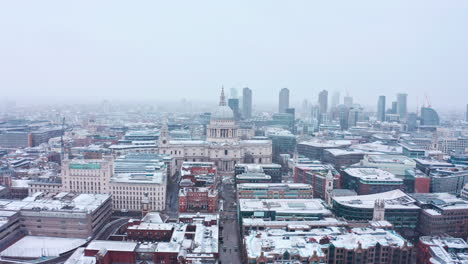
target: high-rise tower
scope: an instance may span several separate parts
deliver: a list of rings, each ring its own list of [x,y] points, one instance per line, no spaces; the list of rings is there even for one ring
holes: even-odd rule
[[[377,108],[377,119],[382,122],[385,121],[385,114],[386,110],[385,106],[386,100],[385,96],[379,96]]]
[[[398,95],[397,93],[397,114],[400,115],[400,119],[406,118],[407,112],[407,94],[403,93],[399,93]]]
[[[283,88],[279,93],[279,97],[278,112],[281,113],[285,113],[287,108],[289,108],[289,89],[285,88]]]
[[[243,89],[243,93],[242,112],[243,118],[248,119],[252,117],[252,90],[247,87]]]

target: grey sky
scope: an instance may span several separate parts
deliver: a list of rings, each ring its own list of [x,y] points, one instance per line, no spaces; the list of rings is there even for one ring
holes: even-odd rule
[[[383,94],[392,100],[397,92],[408,92],[410,108],[415,107],[417,94],[421,100],[426,93],[435,107],[465,107],[468,95],[468,1],[395,0],[389,1],[272,1],[62,1],[0,1],[0,90],[3,97],[29,101],[34,98],[95,99],[161,100],[165,99],[216,100],[220,86],[241,88],[247,85],[254,91],[254,101],[277,101],[277,94],[282,87],[291,88],[291,101],[301,101],[304,97],[315,101],[320,90],[348,92],[359,102],[375,105],[378,95]]]

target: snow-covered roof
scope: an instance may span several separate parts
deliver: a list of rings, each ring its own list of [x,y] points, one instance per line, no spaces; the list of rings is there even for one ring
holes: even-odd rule
[[[359,247],[366,248],[373,247],[379,244],[383,246],[404,247],[406,241],[407,245],[412,245],[395,232],[382,229],[368,228],[356,228],[349,230],[342,227],[328,227],[326,228],[319,228],[308,231],[297,231],[291,232],[281,229],[271,229],[264,231],[251,231],[245,238],[247,258],[257,258],[263,253],[266,258],[274,258],[278,255],[283,255],[286,251],[291,255],[298,255],[303,258],[309,258],[315,253],[320,257],[324,257],[325,253],[323,249],[327,249],[332,244],[337,248],[345,248],[353,251]],[[318,242],[325,237],[329,238],[329,243],[320,243]]]
[[[330,148],[343,147],[348,146],[352,144],[352,141],[348,140],[329,140],[317,139],[313,139],[315,140],[306,141],[298,143],[298,144],[302,145],[306,145],[315,147],[326,148]]]
[[[105,249],[109,251],[118,251],[133,252],[137,245],[137,242],[118,241],[98,240],[92,240],[86,248],[88,250],[98,250]]]
[[[96,262],[96,258],[93,256],[85,256],[84,253],[85,248],[78,248],[66,261],[64,264],[95,264]]]
[[[399,182],[403,183],[402,179],[398,178],[393,174],[387,171],[381,169],[375,168],[352,168],[352,167],[344,170],[344,172],[353,177],[359,178],[363,180],[370,181],[380,181],[378,182],[386,181]]]
[[[237,189],[239,190],[248,189],[306,189],[308,190],[313,188],[310,184],[294,183],[242,183],[237,185]]]
[[[369,152],[377,152],[389,154],[401,154],[402,152],[402,147],[400,146],[387,145],[379,141],[375,141],[375,142],[366,143],[362,144],[358,144],[350,146],[351,149],[359,150]]]
[[[321,214],[325,216],[331,215],[331,213],[325,206],[323,200],[319,199],[273,199],[275,200],[267,199],[239,199],[239,205],[240,211],[246,212],[247,211],[251,211],[255,212],[262,211],[274,211],[278,213],[306,213]]]
[[[91,213],[101,206],[104,202],[111,198],[109,194],[79,194],[63,192],[56,194],[46,194],[39,192],[20,200],[16,200],[0,199],[0,207],[4,210],[11,210],[16,211],[23,210],[22,214],[25,214],[24,210],[31,211],[35,211],[43,213],[48,212],[54,212],[58,211],[63,212],[67,212],[76,214],[81,213]]]
[[[4,257],[19,258],[39,258],[43,256],[54,257],[58,256],[63,253],[69,251],[73,249],[81,246],[86,243],[86,239],[72,238],[51,237],[41,236],[25,236],[15,243],[0,253],[0,256]]]
[[[156,171],[158,172],[150,173],[120,173],[114,174],[111,178],[111,182],[116,183],[127,183],[150,184],[165,184],[166,182],[166,172],[164,171]]]
[[[367,195],[347,196],[334,197],[332,198],[335,202],[351,207],[373,209],[376,199],[383,199],[385,202],[385,209],[420,209],[416,204],[416,200],[397,188],[396,190],[380,193]]]

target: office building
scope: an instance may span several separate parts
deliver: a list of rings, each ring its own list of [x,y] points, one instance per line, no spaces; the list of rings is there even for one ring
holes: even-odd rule
[[[96,234],[110,219],[112,212],[112,203],[110,195],[106,194],[79,194],[67,192],[51,193],[43,193],[39,192],[20,200],[0,200],[0,208],[5,211],[19,212],[19,217],[21,220],[21,224],[27,231],[28,235],[39,236],[59,237],[74,238],[87,238]]]
[[[345,106],[349,108],[350,107],[354,104],[353,101],[353,97],[349,96],[346,96],[342,99],[344,100],[343,103]]]
[[[331,210],[328,210],[323,200],[319,199],[240,199],[238,202],[239,206],[238,210],[239,218],[251,218],[268,219],[274,221],[281,220],[286,221],[293,220],[297,221],[318,220],[322,220],[326,217],[332,216]]]
[[[363,114],[363,108],[361,107],[355,106],[357,107],[353,107],[349,108],[348,117],[348,128],[350,128],[356,126],[358,122],[362,122],[364,117]]]
[[[246,87],[246,88],[243,89],[243,94],[242,99],[243,97],[242,104],[242,115],[244,119],[250,119],[252,116],[252,90]]]
[[[335,108],[336,107],[340,104],[340,93],[338,92],[334,92],[331,99],[331,108]]]
[[[342,170],[342,174],[343,178],[344,188],[349,189],[356,191],[360,195],[364,195],[380,193],[394,190],[398,189],[402,189],[403,185],[403,180],[397,177],[393,174],[389,172],[379,169],[373,168],[357,167],[353,167]]]
[[[277,164],[236,164],[234,172],[234,174],[236,177],[241,175],[246,176],[248,175],[255,176],[255,175],[260,176],[263,174],[262,178],[263,178],[267,179],[263,176],[270,176],[269,180],[270,179],[272,183],[281,183],[282,181],[282,174],[281,165]]]
[[[407,130],[408,132],[412,132],[416,130],[418,126],[418,117],[416,113],[408,113],[407,118]]]
[[[281,129],[270,129],[266,131],[266,136],[271,139],[272,143],[272,156],[273,162],[280,162],[280,154],[289,154],[292,156],[295,150],[296,144],[296,137],[290,131]]]
[[[289,108],[289,89],[285,88],[283,88],[279,93],[279,97],[278,112],[281,113],[286,113],[286,109]]]
[[[377,107],[377,120],[382,121],[382,122],[385,121],[386,108],[385,104],[385,100],[386,100],[385,96],[379,96]]]
[[[383,263],[410,264],[414,263],[416,255],[413,245],[393,231],[379,228],[350,228],[329,226],[322,228],[314,228],[307,230],[270,229],[266,230],[250,231],[244,238],[245,253],[247,258],[245,262],[249,264],[260,263],[307,263],[311,264],[340,263]]]
[[[397,113],[400,117],[401,119],[405,119],[407,114],[407,94],[402,93],[398,93],[400,94],[397,94]]]
[[[448,236],[421,236],[417,245],[417,264],[465,264],[468,259],[468,243],[464,240],[460,238],[455,238]]]
[[[432,108],[428,107],[421,107],[421,111],[420,122],[421,126],[438,126],[440,122],[439,116],[437,112]]]
[[[341,130],[347,130],[348,128],[349,109],[350,108],[345,105],[339,105],[337,108],[338,117]]]
[[[319,114],[318,123],[321,124],[325,122],[327,114],[328,108],[328,91],[326,90],[322,90],[319,94],[318,98],[319,110]]]
[[[313,198],[312,186],[308,184],[292,183],[278,183],[252,184],[245,183],[241,184],[237,184],[237,199],[308,199]]]
[[[468,170],[464,170],[453,168],[449,168],[445,169],[438,169],[434,170],[429,173],[430,180],[430,191],[435,193],[438,192],[445,192],[457,195],[460,193],[465,185],[468,184]]]
[[[228,106],[230,107],[234,114],[234,116],[236,120],[240,120],[240,116],[241,116],[240,112],[239,103],[239,99],[235,98],[232,98],[228,99]]]
[[[313,160],[317,160],[319,161],[323,160],[324,152],[325,149],[344,149],[351,146],[351,141],[347,140],[329,140],[317,139],[315,140],[305,141],[297,144],[297,150],[299,154]]]
[[[449,235],[453,237],[464,238],[468,238],[468,201],[456,197],[455,195],[447,193],[420,193],[418,194],[412,194],[412,196],[416,201],[417,205],[422,208],[419,217],[418,231],[424,236]]]
[[[15,242],[21,237],[27,234],[26,228],[21,226],[21,217],[19,211],[8,211],[0,210],[0,253],[9,246]]]
[[[120,157],[114,161],[112,157],[106,157],[100,160],[80,160],[76,159],[68,160],[64,160],[62,167],[62,178],[63,190],[69,192],[73,192],[103,194],[111,194],[113,198],[113,210],[136,211],[141,211],[141,201],[148,198],[151,210],[165,210],[165,205],[168,170],[168,164],[172,164],[172,158],[158,154],[140,153],[132,153],[125,156]]]
[[[236,88],[230,88],[230,98],[234,99],[238,99],[238,89]]]
[[[359,166],[366,167],[371,167],[376,168],[387,171],[393,174],[399,178],[404,178],[408,169],[415,169],[416,163],[414,160],[402,155],[376,154],[368,154],[370,155],[365,155],[363,159],[359,162]]]
[[[367,195],[333,197],[333,208],[338,217],[343,217],[347,220],[352,220],[369,221],[373,219],[375,205],[377,200],[384,200],[384,219],[394,225],[395,229],[401,232],[402,235],[412,237],[416,235],[416,229],[418,225],[418,220],[420,211],[420,207],[416,205],[416,200],[398,189],[387,192]]]
[[[357,150],[348,150],[336,148],[334,149],[325,149],[323,155],[323,162],[331,164],[336,168],[339,169],[347,167],[353,164],[359,163],[363,158],[366,153],[366,152],[361,151]]]
[[[391,105],[391,110],[390,108],[389,114],[392,114],[397,115],[398,113],[398,103],[397,101],[393,101]]]

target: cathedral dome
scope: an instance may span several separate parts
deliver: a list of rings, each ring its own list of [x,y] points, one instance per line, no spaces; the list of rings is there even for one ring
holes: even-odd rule
[[[220,99],[220,103],[219,104],[213,113],[212,112],[211,118],[217,120],[234,120],[234,113],[230,107],[226,105],[226,103],[224,93],[224,88],[222,88]]]
[[[212,119],[221,120],[227,120],[234,119],[234,114],[232,110],[229,106],[224,105],[224,106],[221,105],[217,107],[211,116]]]

